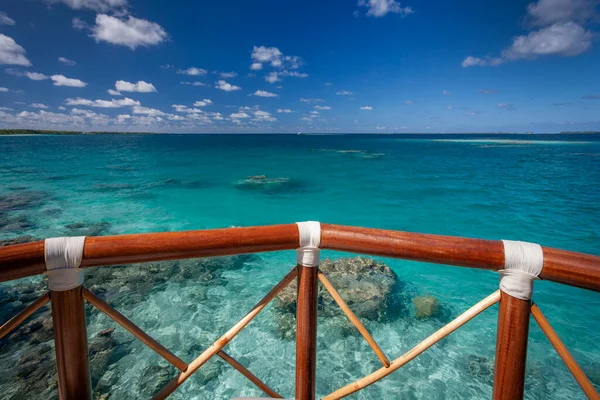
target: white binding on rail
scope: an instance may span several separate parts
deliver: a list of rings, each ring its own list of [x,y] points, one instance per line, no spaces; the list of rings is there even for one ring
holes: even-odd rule
[[[501,275],[500,290],[512,296],[523,300],[527,300],[531,299],[533,288],[533,281],[538,278],[543,268],[544,258],[542,247],[538,244],[526,242],[516,241],[502,240],[504,245],[505,261],[505,269],[500,271]]]
[[[45,260],[48,279],[48,286],[51,291],[66,291],[77,287],[83,284],[83,270],[79,268],[82,260],[85,240],[85,236],[79,237],[66,237],[50,238],[45,240]]]
[[[296,223],[298,227],[300,240],[299,241],[300,246],[297,250],[297,264],[307,267],[317,267],[320,262],[320,250],[319,248],[321,240],[321,230],[320,223],[315,221],[308,221],[306,222],[298,222]]]

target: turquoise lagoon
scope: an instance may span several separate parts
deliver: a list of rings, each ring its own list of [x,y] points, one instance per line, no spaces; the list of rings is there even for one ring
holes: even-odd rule
[[[0,136],[0,240],[29,235],[38,238],[77,234],[117,234],[286,223],[304,220],[479,238],[524,240],[576,251],[600,254],[600,137],[591,135],[464,136],[456,135],[353,135],[325,136],[251,135]],[[293,252],[276,252],[248,258],[235,268],[224,265],[214,280],[174,277],[122,305],[112,304],[188,363],[238,320],[286,273],[296,260]],[[351,397],[358,399],[490,399],[497,312],[497,305],[389,377]],[[389,259],[381,259],[397,273],[402,283],[399,295],[406,304],[401,313],[391,309],[385,322],[365,321],[368,328],[390,359],[397,357],[498,287],[497,273]],[[537,282],[534,298],[596,386],[600,390],[600,294],[547,282]],[[295,343],[278,335],[270,306],[229,345],[227,351],[284,396],[293,397]],[[317,394],[324,395],[381,367],[362,338],[326,319],[319,318]],[[582,392],[537,326],[532,322],[529,341],[526,393],[527,399],[584,399]],[[147,398],[138,382],[150,365],[165,365],[164,361],[118,327],[113,334],[121,350],[100,379],[115,399]],[[191,378],[173,395],[173,399],[224,399],[261,394],[245,378],[219,360],[210,361],[204,376]],[[411,298],[420,295],[436,295],[447,316],[420,321],[413,316]],[[90,337],[116,324],[96,312],[87,318]],[[0,354],[5,362],[14,356],[9,341],[0,341]],[[244,180],[254,174],[276,179],[270,184],[256,184]],[[0,398],[20,398],[6,393],[10,382],[0,382]],[[135,295],[136,287],[124,285],[117,290]],[[9,318],[7,308],[0,312],[1,322]],[[0,297],[13,284],[0,285]]]

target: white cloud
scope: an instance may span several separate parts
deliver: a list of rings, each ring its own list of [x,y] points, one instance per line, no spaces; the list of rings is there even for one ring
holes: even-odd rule
[[[411,100],[406,100],[405,103],[407,105],[411,105],[415,103]]]
[[[24,73],[25,76],[32,80],[37,81],[49,79],[49,77],[41,73],[33,72],[28,72],[28,71]]]
[[[65,110],[67,109],[63,106],[59,106],[58,109],[61,110]]]
[[[278,95],[277,94],[262,90],[258,90],[252,95],[260,97],[278,97]]]
[[[46,109],[50,108],[50,107],[44,104],[40,103],[35,103],[28,105],[33,108]]]
[[[0,111],[12,111],[13,109],[9,107],[2,107],[4,106],[0,107]]]
[[[295,71],[290,71],[284,70],[279,74],[282,76],[286,77],[288,76],[300,78],[304,78],[308,77],[308,74],[306,73],[302,73]]]
[[[53,75],[50,77],[54,83],[54,86],[58,86],[79,87],[84,87],[88,84],[78,79],[68,78],[62,75]]]
[[[313,115],[319,115],[320,114],[319,111],[311,111],[310,113]]]
[[[498,92],[498,90],[492,89],[478,89],[477,92],[487,95],[492,94],[497,94]]]
[[[275,119],[269,112],[258,110],[254,112],[254,121],[263,122],[269,122],[276,121],[276,117]]]
[[[143,93],[158,92],[153,84],[143,81],[139,81],[136,83],[132,83],[121,80],[117,80],[115,84],[115,89],[120,92],[134,92]]]
[[[237,76],[238,74],[235,72],[222,72],[218,75],[223,78],[233,78]]]
[[[107,89],[107,93],[111,95],[118,96],[119,96],[122,94],[118,91],[113,89],[109,89],[108,91]]]
[[[261,46],[260,47],[254,46],[251,56],[252,60],[257,63],[270,63],[274,67],[280,67],[282,64],[281,58],[283,54],[278,48]]]
[[[341,95],[346,96],[353,95],[353,93],[349,91],[345,90],[341,90],[341,91],[336,92],[336,95]]]
[[[7,64],[27,66],[31,66],[31,62],[25,57],[26,52],[24,48],[16,43],[12,38],[2,34],[0,34],[0,64]]]
[[[273,67],[280,68],[285,67],[293,69],[299,68],[303,63],[302,57],[294,56],[285,56],[277,47],[254,46],[251,56],[253,62],[251,66],[251,70],[258,70],[262,69],[262,64],[269,64]]]
[[[166,40],[168,36],[162,27],[158,24],[150,21],[129,16],[124,20],[104,14],[98,14],[96,17],[96,25],[92,28],[92,32],[91,36],[98,42],[103,41],[113,44],[126,46],[133,50],[140,45],[146,47],[159,44]]]
[[[359,108],[361,109],[359,110],[367,110],[369,111],[374,109],[370,106],[363,106]]]
[[[204,107],[208,105],[212,105],[213,104],[212,100],[208,99],[204,99],[201,101],[196,101],[193,105],[196,107]]]
[[[498,102],[497,107],[502,109],[513,110],[514,108],[515,107],[511,104],[503,103],[499,103]]]
[[[221,90],[229,92],[230,91],[236,91],[241,89],[241,87],[233,85],[230,84],[223,80],[219,80],[218,82],[217,80],[215,87]]]
[[[72,21],[72,26],[74,30],[82,31],[88,29],[89,27],[88,23],[77,17],[74,17]]]
[[[0,92],[9,92],[9,89],[5,87],[0,87]]]
[[[294,111],[290,109],[282,109],[280,108],[275,111],[278,113],[293,113]]]
[[[357,5],[369,8],[368,9],[366,16],[382,17],[389,13],[397,13],[402,15],[403,17],[413,13],[414,12],[411,7],[402,7],[400,3],[394,0],[359,0]]]
[[[478,57],[468,56],[462,61],[461,65],[464,69],[465,68],[473,66],[483,66],[487,65],[487,62],[483,59]]]
[[[324,102],[324,100],[319,98],[305,98],[301,97],[299,102],[312,103]]]
[[[561,23],[573,21],[579,23],[584,23],[596,16],[596,7],[598,4],[598,0],[540,0],[536,3],[530,3],[527,8],[528,14],[528,18],[532,25],[541,26],[545,26],[557,23]]]
[[[442,94],[444,95],[448,95],[452,94],[450,92],[446,90],[442,90]]]
[[[448,110],[452,110],[453,108],[453,106],[451,105],[449,105],[445,108]]]
[[[271,72],[267,75],[265,77],[265,81],[272,84],[277,82],[280,81],[278,72],[273,72],[275,71]]]
[[[208,85],[202,82],[189,82],[183,81],[179,83],[183,85],[201,86],[208,86]]]
[[[117,108],[129,106],[141,106],[140,102],[129,98],[106,100],[91,100],[80,98],[67,98],[65,104],[71,106],[86,106],[102,108]]]
[[[178,74],[182,74],[194,76],[202,76],[207,74],[207,72],[205,69],[193,67],[190,67],[182,71],[181,69],[177,71]]]
[[[195,108],[189,108],[188,106],[176,104],[173,104],[172,107],[175,108],[176,112],[186,113],[191,114],[203,114],[204,112],[203,110]]]
[[[6,25],[13,26],[17,23],[12,19],[4,12],[0,12],[0,25]]]
[[[567,22],[565,23],[557,23],[537,31],[530,32],[528,35],[519,36],[514,38],[512,46],[504,51],[502,54],[505,59],[515,60],[525,58],[533,58],[537,56],[546,55],[574,56],[582,53],[586,51],[591,47],[593,35],[580,26],[573,22]]]
[[[71,66],[75,66],[76,64],[76,62],[68,59],[64,57],[58,57],[58,61],[66,65]]]
[[[132,106],[132,112],[135,114],[140,114],[152,116],[160,116],[165,115],[165,113],[157,109],[150,108],[137,105]]]
[[[329,106],[323,106],[315,105],[314,108],[318,110],[331,110],[331,107]]]
[[[476,116],[480,114],[482,114],[478,111],[474,111],[470,112],[465,112],[464,115],[469,116]]]
[[[63,3],[75,10],[85,9],[89,9],[95,11],[102,12],[106,12],[112,10],[123,9],[127,8],[128,4],[128,0],[47,0],[48,2],[53,3]]]
[[[230,114],[230,117],[234,119],[240,119],[251,118],[249,117],[251,116],[244,112],[236,112],[238,113],[234,113]]]

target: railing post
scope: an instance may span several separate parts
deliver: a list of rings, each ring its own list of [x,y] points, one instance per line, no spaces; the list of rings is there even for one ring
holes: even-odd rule
[[[295,400],[312,400],[316,398],[315,392],[316,384],[316,359],[317,325],[318,279],[318,268],[320,260],[320,251],[318,247],[320,243],[320,224],[316,222],[304,222],[298,224],[300,235],[300,247],[297,251],[297,280],[298,286],[296,316],[296,377]]]
[[[501,294],[498,318],[493,397],[494,400],[514,400],[523,398],[529,325],[533,284],[542,271],[544,262],[544,254],[540,245],[532,243],[503,240],[505,269],[501,271],[502,277],[500,283]]]
[[[85,311],[83,293],[83,271],[79,268],[83,255],[85,237],[63,237],[46,239],[44,247],[46,265],[52,312],[58,380],[59,396],[61,400],[91,400],[92,396],[90,373],[89,367]]]
[[[530,315],[530,300],[524,300],[513,297],[508,294],[501,292],[498,320],[496,352],[495,362],[493,400],[514,400],[523,398],[528,334]]]
[[[50,291],[55,344],[56,358],[60,400],[78,399],[92,399],[91,383],[89,366],[85,310],[81,285],[76,288],[64,291]]]

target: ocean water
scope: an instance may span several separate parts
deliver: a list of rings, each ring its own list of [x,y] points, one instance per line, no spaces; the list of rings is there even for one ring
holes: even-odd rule
[[[331,223],[480,238],[523,240],[600,255],[600,137],[591,135],[429,136],[356,135],[344,136],[226,135],[100,135],[96,136],[0,136],[0,219],[0,240],[29,235],[38,238],[76,234],[117,234],[271,224],[313,220]],[[124,285],[114,290],[129,297],[121,304],[116,299],[113,305],[185,361],[189,362],[242,317],[295,264],[294,252],[277,252],[239,260],[234,269],[228,263],[210,279],[169,279],[135,297],[136,285]],[[497,313],[496,305],[398,371],[350,398],[361,399],[475,399],[491,397]],[[405,311],[388,310],[390,316],[381,322],[364,322],[391,361],[497,288],[499,276],[492,272],[380,258],[393,269],[402,283],[398,289],[406,304]],[[579,363],[600,391],[600,294],[548,282],[536,282],[534,299]],[[293,397],[295,342],[277,333],[274,311],[270,306],[225,349],[281,395]],[[378,361],[362,338],[326,318],[319,318],[317,392],[321,397],[381,367]],[[586,398],[539,328],[531,321],[525,396],[529,399],[582,399]],[[139,382],[149,366],[166,363],[119,327],[112,335],[123,349],[100,378],[117,399],[147,398]],[[193,377],[171,396],[175,399],[228,399],[232,397],[262,395],[244,377],[220,361],[212,359],[203,378]],[[416,295],[435,295],[444,311],[442,316],[424,320],[416,319],[410,301]],[[96,312],[87,318],[90,336],[116,324]],[[275,179],[270,184],[255,184],[244,180],[253,174]],[[328,252],[322,256],[337,257],[348,255]],[[6,311],[0,311],[1,322],[9,318]],[[9,287],[10,283],[0,285],[0,295]],[[3,339],[4,353],[12,349]]]

